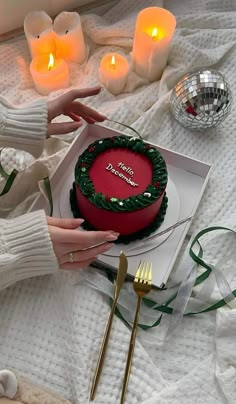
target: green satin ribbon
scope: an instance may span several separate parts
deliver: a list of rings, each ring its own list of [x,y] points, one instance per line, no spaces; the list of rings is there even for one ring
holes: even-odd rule
[[[50,214],[49,214],[52,218],[53,212],[53,201],[51,187],[49,178],[48,176],[43,179],[44,183],[45,190],[46,192],[50,207]]]
[[[18,173],[19,172],[15,169],[9,174],[5,171],[1,163],[1,159],[0,160],[0,175],[3,176],[6,180],[5,186],[0,194],[0,196],[2,196],[8,193],[11,188],[16,177]],[[1,153],[3,149],[1,149],[0,152],[0,157],[1,157]]]
[[[142,136],[139,134],[137,130],[136,130],[132,127],[120,122],[116,121],[112,119],[107,119],[111,122],[113,122],[118,124],[129,129],[134,132],[134,133],[138,135],[139,138],[143,140]]]
[[[8,193],[11,188],[11,186],[12,186],[15,179],[18,173],[18,171],[14,169],[8,177],[4,187],[1,193],[0,192],[0,197]],[[0,174],[2,174],[2,171],[1,170],[2,166],[0,166]]]
[[[203,258],[204,252],[199,240],[202,236],[208,233],[219,230],[229,231],[236,234],[236,232],[230,228],[219,226],[212,226],[214,227],[209,227],[202,230],[195,236],[192,242],[189,250],[189,254],[194,261],[200,266],[206,269],[203,273],[196,278],[194,286],[198,285],[205,281],[209,276],[212,271],[211,266],[205,262]],[[168,305],[175,300],[177,294],[176,292],[166,303],[156,307],[156,302],[152,300],[147,298],[142,298],[145,305],[151,308],[154,307],[154,309],[162,313],[157,319],[155,323],[151,326],[143,324],[139,324],[139,327],[145,330],[151,328],[158,326],[161,322],[162,314],[172,314],[173,308]],[[227,303],[223,298],[217,302],[211,305],[207,308],[198,312],[190,312],[183,314],[186,316],[195,315],[208,312],[219,309],[227,304]],[[115,312],[117,316],[127,323],[126,319],[123,317],[118,308],[117,307]],[[197,243],[199,247],[199,254],[194,254],[196,253],[192,250]],[[109,279],[114,282],[116,280],[112,274],[109,274]],[[231,291],[232,295],[236,298],[236,289]],[[111,304],[112,300],[113,299],[109,299]]]
[[[4,177],[6,180],[5,186],[0,194],[0,197],[8,193],[10,190],[16,177],[19,172],[15,169],[9,174],[5,171],[1,163],[1,153],[3,149],[1,149],[0,152],[0,175]],[[50,216],[54,215],[53,214],[53,201],[51,187],[49,178],[48,176],[43,179],[44,183],[45,189],[50,206]]]

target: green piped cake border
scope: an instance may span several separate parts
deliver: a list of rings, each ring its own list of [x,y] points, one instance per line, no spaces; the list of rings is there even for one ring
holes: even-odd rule
[[[161,206],[159,211],[155,218],[150,225],[143,229],[130,235],[120,235],[114,243],[121,243],[128,244],[133,241],[139,240],[148,237],[152,233],[158,228],[159,228],[163,221],[166,214],[168,203],[168,197],[164,194]],[[70,200],[72,213],[75,218],[82,218],[82,216],[77,205],[75,183],[74,181],[73,187],[70,191]],[[81,226],[87,230],[98,230],[92,226],[86,219]]]
[[[130,212],[150,206],[153,203],[159,198],[166,188],[168,177],[165,161],[160,153],[156,148],[140,139],[124,135],[108,138],[100,139],[91,144],[81,155],[78,160],[75,169],[75,182],[79,187],[83,195],[93,204],[97,207],[115,212]],[[94,186],[89,175],[89,170],[96,156],[111,148],[125,148],[135,153],[141,154],[147,157],[153,165],[153,175],[151,184],[149,184],[143,193],[127,198],[121,199],[113,197],[109,197],[101,193],[95,192]]]

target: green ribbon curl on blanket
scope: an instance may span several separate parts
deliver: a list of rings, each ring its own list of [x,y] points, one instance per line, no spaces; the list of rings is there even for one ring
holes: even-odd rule
[[[9,174],[5,171],[1,163],[1,153],[3,149],[1,149],[0,152],[0,175],[6,179],[6,182],[0,194],[0,197],[8,193],[10,190],[15,180],[17,175],[19,172],[15,169],[14,168],[10,174]],[[46,193],[50,206],[50,216],[54,215],[53,214],[53,201],[52,194],[49,177],[47,176],[43,179]]]
[[[220,230],[229,231],[236,235],[235,231],[229,228],[220,226],[213,226],[204,229],[197,233],[192,242],[189,250],[189,254],[192,259],[197,265],[202,267],[206,269],[201,275],[197,276],[194,285],[195,287],[205,281],[208,278],[212,271],[211,265],[204,261],[203,256],[204,252],[199,240],[204,235],[211,232]],[[143,298],[143,303],[147,306],[161,313],[162,313],[157,319],[155,323],[152,325],[139,324],[139,327],[145,330],[151,328],[158,326],[161,322],[163,313],[170,314],[170,316],[173,312],[173,308],[168,306],[176,299],[177,293],[175,293],[166,303],[161,305],[157,306],[156,302],[152,300],[147,298]],[[229,303],[223,298],[205,309],[197,312],[187,312],[182,315],[187,316],[195,315],[212,311],[220,308]],[[126,319],[123,317],[118,308],[117,307],[115,312],[117,316],[127,323]],[[195,254],[193,249],[196,244],[198,244],[199,248],[198,254]],[[231,300],[236,297],[236,288],[229,294],[233,296]],[[113,282],[115,281],[113,274],[109,275],[109,279]],[[110,297],[110,304],[112,303],[112,299]]]
[[[8,193],[11,188],[12,185],[18,173],[19,172],[15,169],[9,174],[6,172],[2,166],[1,161],[0,162],[0,175],[3,176],[6,180],[6,182],[4,186],[2,192],[1,190],[0,196],[2,196]],[[1,158],[1,154],[3,149],[1,149],[0,152],[0,156]]]

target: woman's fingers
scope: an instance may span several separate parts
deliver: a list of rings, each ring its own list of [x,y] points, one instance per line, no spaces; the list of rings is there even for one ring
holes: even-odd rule
[[[48,217],[47,218],[47,222],[49,226],[54,226],[59,227],[63,229],[75,229],[79,227],[84,221],[84,219],[77,218],[79,219],[74,218],[68,219],[64,218]]]
[[[61,264],[60,267],[61,269],[66,270],[76,270],[85,268],[89,266],[96,258],[97,257],[93,257],[92,259],[86,261],[82,261],[75,263],[69,263]]]
[[[96,86],[96,87],[81,89],[73,89],[51,101],[48,102],[48,122],[50,122],[57,116],[62,115],[60,114],[68,115],[67,111],[68,112],[70,112],[70,105],[74,103],[78,98],[83,98],[91,96],[98,94],[101,90],[101,86]],[[105,118],[104,116],[103,121]]]
[[[75,244],[73,250],[80,250],[94,246],[103,243],[107,241],[115,241],[119,234],[115,232],[109,231],[91,231],[71,230],[63,228],[58,228],[51,227],[52,233],[51,237],[57,242],[64,245],[64,248],[67,248],[66,244]]]
[[[61,135],[73,132],[83,125],[83,122],[78,120],[71,122],[49,123],[48,125],[47,136],[49,137],[55,135]]]
[[[112,231],[82,231],[77,229],[83,221],[83,219],[64,219],[47,217],[48,228],[54,251],[59,264],[64,266],[61,268],[72,269],[79,267],[74,265],[73,263],[90,260],[94,260],[96,256],[103,253],[111,248],[112,246],[111,242],[115,241],[120,234]]]
[[[71,118],[74,121],[79,121],[83,118],[84,120],[85,121],[90,124],[94,124],[96,121],[95,119],[85,115],[83,115],[83,117],[82,116],[78,116],[78,115],[72,112],[68,112],[70,113],[67,113],[67,116]]]
[[[60,267],[63,269],[75,269],[82,268],[84,264],[81,264],[85,262],[90,262],[90,263],[99,255],[104,253],[112,248],[114,244],[110,243],[106,243],[101,245],[86,249],[86,250],[70,252],[71,253],[66,254],[61,258],[60,263]]]
[[[89,117],[94,119],[95,121],[102,122],[108,118],[105,115],[101,114],[97,111],[77,101],[75,101],[70,104],[67,105],[64,109],[64,114],[70,117],[71,113],[81,117],[86,120],[86,117]]]
[[[66,115],[69,117],[74,121],[81,121],[81,117],[77,115],[72,112],[71,112]]]
[[[92,124],[96,123],[97,121],[93,118],[89,116],[83,115],[83,118],[87,123]]]
[[[96,86],[94,87],[82,89],[75,89],[71,90],[64,94],[60,97],[64,104],[69,104],[73,102],[75,100],[79,98],[83,98],[99,94],[101,90],[101,88],[100,86]]]

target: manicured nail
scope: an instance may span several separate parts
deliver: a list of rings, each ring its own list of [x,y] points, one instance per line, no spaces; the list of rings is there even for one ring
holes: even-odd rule
[[[112,241],[117,240],[117,239],[119,235],[119,233],[110,233],[112,234],[108,234],[105,239],[108,241]]]
[[[110,233],[117,236],[117,238],[120,234],[121,233],[111,230],[109,230],[109,234]]]
[[[80,230],[81,223],[82,225],[84,221],[83,219],[77,219],[81,222],[80,223],[79,225],[76,229]]]
[[[114,243],[109,243],[108,245],[104,247],[104,251],[107,251],[111,249],[114,245]]]

